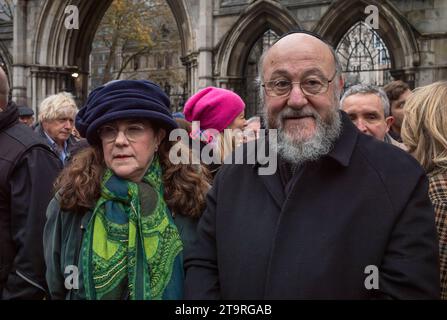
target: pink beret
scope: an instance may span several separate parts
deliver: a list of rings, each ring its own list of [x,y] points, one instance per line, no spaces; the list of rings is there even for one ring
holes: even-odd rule
[[[200,121],[200,128],[204,130],[212,128],[221,132],[230,125],[233,121],[245,108],[245,104],[241,98],[235,93],[227,89],[212,87],[207,87],[189,98],[185,105],[184,112],[186,120],[191,121]]]

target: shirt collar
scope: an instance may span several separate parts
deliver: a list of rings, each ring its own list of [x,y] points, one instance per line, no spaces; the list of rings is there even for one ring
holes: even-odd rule
[[[44,133],[47,139],[50,143],[51,146],[53,147],[57,147],[57,145],[55,141],[44,131],[46,130],[43,130]]]
[[[47,139],[50,143],[50,144],[54,151],[55,150],[59,150],[58,147],[57,143],[43,130],[44,133]],[[61,153],[62,153],[62,156],[64,159],[61,160],[63,160],[65,159],[65,155],[66,156],[68,152],[67,153],[68,140],[67,140],[65,141],[64,142],[64,147]]]

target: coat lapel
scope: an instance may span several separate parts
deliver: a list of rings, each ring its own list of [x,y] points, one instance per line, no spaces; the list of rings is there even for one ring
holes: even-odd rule
[[[269,162],[271,160],[266,156],[266,151],[269,150],[269,154],[274,153],[269,144],[269,137],[266,133],[266,135],[259,138],[256,143],[256,162],[254,166],[255,174],[259,177],[274,200],[280,211],[285,200],[284,188],[282,184],[279,172],[278,165],[278,159],[275,153],[276,161],[276,169],[273,175],[265,175],[259,174],[259,169],[271,165]],[[259,150],[262,151],[264,152],[259,152]]]
[[[285,200],[285,196],[283,186],[281,182],[280,177],[278,171],[272,176],[263,175],[259,175],[259,176],[261,180],[264,184],[266,188],[274,200],[280,211],[282,207]]]

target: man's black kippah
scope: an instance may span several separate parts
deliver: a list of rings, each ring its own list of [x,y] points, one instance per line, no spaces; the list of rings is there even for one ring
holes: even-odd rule
[[[293,34],[301,33],[302,34],[306,34],[314,37],[320,40],[326,44],[330,46],[332,45],[329,43],[318,34],[314,32],[298,28],[294,28],[283,34],[275,41],[275,43],[287,36]]]

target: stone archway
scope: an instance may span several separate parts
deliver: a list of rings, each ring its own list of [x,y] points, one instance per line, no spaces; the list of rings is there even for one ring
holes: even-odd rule
[[[22,37],[15,44],[14,52],[19,52],[15,58],[13,95],[17,101],[26,101],[26,97],[31,97],[31,105],[36,110],[39,103],[48,95],[63,90],[70,90],[74,91],[79,102],[84,101],[87,95],[89,67],[89,57],[94,36],[103,17],[113,0],[92,1],[74,0],[45,1],[42,7],[26,0],[18,0],[15,17],[15,32],[20,32],[27,28],[27,25],[36,25],[31,42]],[[170,7],[177,24],[182,45],[182,55],[185,56],[194,50],[191,32],[191,27],[184,0],[165,0]],[[66,16],[65,9],[68,5],[76,5],[79,10],[79,30],[67,29],[64,24]],[[77,78],[71,77],[74,72],[79,73]]]
[[[33,108],[36,109],[45,96],[60,91],[76,91],[78,100],[82,101],[87,96],[87,88],[89,68],[89,54],[95,32],[103,16],[113,0],[105,0],[98,3],[80,0],[76,1],[63,0],[55,2],[47,1],[40,12],[35,35],[34,46],[31,53],[32,65],[30,69],[31,85],[32,90],[31,95]],[[64,24],[66,15],[64,11],[68,5],[76,5],[79,9],[79,30],[67,29]],[[70,75],[75,72],[80,76],[76,79]]]
[[[420,58],[415,31],[410,25],[403,15],[388,1],[369,0],[371,1],[362,0],[358,1],[342,0],[333,3],[315,27],[313,31],[319,34],[335,47],[349,29],[356,23],[366,18],[368,15],[363,12],[368,5],[374,5],[378,8],[379,16],[379,29],[375,31],[380,35],[390,52],[392,68],[391,73],[395,78],[404,80],[413,87],[415,82],[415,67],[419,66],[420,62]]]
[[[271,30],[279,35],[283,34],[291,29],[300,27],[299,22],[290,14],[288,10],[275,1],[267,0],[263,0],[255,2],[246,8],[241,14],[239,18],[218,46],[214,69],[215,79],[217,86],[232,89],[244,98],[247,96],[246,69],[249,56],[251,50],[260,37],[262,37],[266,31]]]

